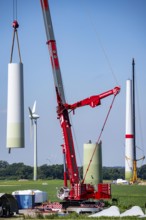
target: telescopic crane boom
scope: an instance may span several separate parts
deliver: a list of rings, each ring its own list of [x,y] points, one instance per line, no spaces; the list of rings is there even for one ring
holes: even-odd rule
[[[93,186],[89,184],[80,183],[80,182],[76,158],[72,133],[68,109],[74,110],[78,107],[81,107],[87,105],[94,107],[100,104],[101,100],[102,99],[110,95],[114,95],[115,96],[119,93],[120,89],[119,87],[115,87],[114,89],[110,90],[99,95],[92,96],[76,103],[70,105],[66,103],[63,86],[61,73],[57,51],[53,28],[51,18],[49,7],[48,0],[40,0],[42,9],[47,39],[47,43],[50,55],[51,62],[53,73],[55,87],[57,100],[57,111],[58,119],[60,120],[60,124],[62,129],[64,143],[62,145],[66,163],[67,167],[68,175],[70,182],[70,190],[67,187],[66,175],[64,178],[64,187],[62,187],[58,194],[59,198],[69,200],[82,200],[91,199],[110,198],[110,186],[107,184],[100,184],[98,187],[98,192],[96,192]],[[104,189],[106,185],[106,190]]]

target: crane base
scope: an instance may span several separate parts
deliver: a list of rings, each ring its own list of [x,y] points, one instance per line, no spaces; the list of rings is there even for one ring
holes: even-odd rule
[[[68,201],[70,200],[61,202],[59,203],[62,205],[62,209],[64,209],[68,211],[74,210],[76,209],[83,210],[88,209],[90,208],[94,210],[95,209],[102,209],[105,205],[105,203],[104,202],[99,200],[100,201],[91,201],[75,200]]]

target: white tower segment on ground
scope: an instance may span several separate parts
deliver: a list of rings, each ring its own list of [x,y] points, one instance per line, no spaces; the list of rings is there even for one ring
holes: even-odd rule
[[[125,178],[126,180],[130,180],[132,178],[133,172],[133,168],[134,150],[134,142],[133,125],[133,120],[132,97],[132,82],[131,80],[127,80],[126,83],[126,127],[125,144]]]
[[[9,63],[8,66],[8,90],[7,109],[7,137],[6,144],[7,148],[11,149],[12,148],[23,148],[25,144],[24,141],[24,102],[23,83],[23,64],[21,63]]]

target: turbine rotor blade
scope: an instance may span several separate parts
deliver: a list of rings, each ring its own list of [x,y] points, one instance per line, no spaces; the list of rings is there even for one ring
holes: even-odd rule
[[[31,120],[33,117],[33,113],[30,107],[28,107],[30,115]]]
[[[32,110],[33,115],[34,114],[36,110],[36,102],[35,100]]]

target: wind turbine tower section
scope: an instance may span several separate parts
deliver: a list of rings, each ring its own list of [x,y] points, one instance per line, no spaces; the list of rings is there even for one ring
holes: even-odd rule
[[[12,24],[13,29],[12,48],[11,46],[10,62],[8,65],[8,85],[7,106],[7,129],[6,146],[9,150],[9,154],[11,150],[11,148],[24,148],[25,144],[24,139],[24,97],[23,76],[23,65],[21,57],[19,40],[18,36],[18,32],[17,30],[19,26],[17,20],[14,20]],[[17,46],[18,48],[19,62],[15,63],[13,61],[13,55],[15,39],[16,39]],[[15,5],[14,4],[15,8],[17,7],[16,3]]]
[[[92,161],[87,174],[85,179],[85,183],[94,185],[95,187],[98,184],[103,182],[102,177],[102,145],[101,141],[98,145],[98,143],[91,143],[91,141],[89,141],[89,143],[84,144],[84,154],[83,171],[83,176],[85,176],[86,172],[86,171],[88,168],[89,161],[92,159]],[[94,149],[95,151],[93,158],[92,157],[92,153],[93,155]]]
[[[133,125],[133,111],[132,94],[132,80],[127,80],[126,83],[126,127],[125,144],[125,179],[129,181],[132,179],[133,173],[133,168],[134,150],[134,142]]]
[[[7,148],[11,149],[12,148],[24,148],[25,143],[24,142],[24,103],[23,84],[23,64],[21,63],[9,63],[8,66],[8,94],[7,113]]]

